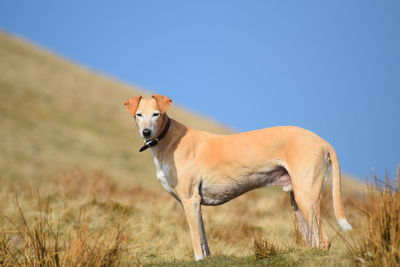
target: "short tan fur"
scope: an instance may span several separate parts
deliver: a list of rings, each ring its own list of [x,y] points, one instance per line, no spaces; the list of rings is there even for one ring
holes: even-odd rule
[[[220,205],[252,189],[272,185],[281,186],[283,190],[290,193],[292,206],[304,238],[310,245],[329,249],[330,243],[321,225],[319,205],[322,188],[327,178],[332,174],[333,182],[332,192],[335,216],[342,229],[350,230],[351,226],[346,220],[341,201],[339,161],[335,151],[329,143],[310,131],[293,126],[269,128],[231,135],[217,135],[206,132],[194,130],[172,119],[167,135],[157,145],[151,148],[157,176],[164,188],[182,204],[189,227],[196,261],[210,255],[201,214],[201,205]],[[165,127],[169,118],[166,113],[172,101],[166,96],[154,95],[147,100],[139,96],[128,100],[124,103],[128,111],[135,119],[141,137],[148,140],[157,138]],[[149,134],[144,137],[145,128]]]

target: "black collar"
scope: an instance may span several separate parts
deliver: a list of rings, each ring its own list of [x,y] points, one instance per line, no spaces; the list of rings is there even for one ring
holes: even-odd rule
[[[168,119],[165,127],[161,133],[157,138],[149,140],[147,140],[144,142],[144,146],[140,148],[139,152],[142,152],[151,147],[153,147],[157,145],[166,135],[170,127],[171,123],[171,119],[167,116],[167,120]]]

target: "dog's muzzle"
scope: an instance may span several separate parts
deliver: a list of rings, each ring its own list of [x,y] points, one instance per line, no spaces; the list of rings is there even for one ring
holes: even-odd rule
[[[162,132],[157,138],[149,140],[147,140],[144,142],[144,146],[141,147],[139,151],[140,152],[142,152],[151,147],[153,147],[157,145],[160,141],[163,137],[164,138],[168,131],[170,127],[171,123],[171,120],[168,116],[167,118],[167,122],[165,127]],[[148,133],[150,137],[151,133],[152,132],[148,129],[144,129],[142,133],[146,138],[145,131],[147,130],[149,133],[146,132],[147,135]]]

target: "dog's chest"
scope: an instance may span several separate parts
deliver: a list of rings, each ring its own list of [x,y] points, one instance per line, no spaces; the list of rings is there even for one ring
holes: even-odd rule
[[[169,165],[167,164],[163,164],[156,158],[154,158],[154,162],[156,170],[156,176],[158,180],[159,180],[163,187],[166,191],[173,194],[174,192],[172,185],[173,185],[173,181],[171,175],[171,169]]]

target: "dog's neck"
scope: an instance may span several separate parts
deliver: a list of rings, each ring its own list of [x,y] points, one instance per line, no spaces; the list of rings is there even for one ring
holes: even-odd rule
[[[185,135],[188,130],[188,128],[184,125],[180,123],[173,119],[169,119],[171,120],[171,124],[170,124],[168,133],[165,136],[156,146],[150,148],[152,152],[154,157],[160,158],[167,152],[173,152],[176,148],[179,143],[179,140]],[[166,121],[163,126],[164,127],[165,127]]]

